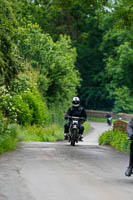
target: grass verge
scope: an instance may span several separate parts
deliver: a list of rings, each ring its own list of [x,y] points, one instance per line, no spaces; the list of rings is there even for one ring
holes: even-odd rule
[[[48,142],[52,142],[62,140],[64,139],[64,127],[56,124],[54,124],[45,128],[36,126],[37,125],[23,127],[19,126],[18,135],[18,140],[21,141],[33,141]],[[87,122],[84,123],[84,129],[85,127],[84,133],[87,133],[90,129],[90,124]]]
[[[62,140],[64,136],[63,129],[63,128],[56,124],[54,124],[45,128],[36,126],[37,125],[23,127],[19,127],[18,140],[21,141],[36,141],[45,142],[43,141],[48,142],[53,142],[58,140]]]
[[[96,122],[103,122],[107,123],[107,119],[105,118],[101,118],[91,117],[87,117],[87,121],[88,120]],[[114,119],[113,118],[112,123],[116,121],[116,119]]]
[[[84,124],[84,134],[86,134],[91,128],[91,126],[87,120]]]
[[[100,118],[92,117],[87,117],[87,120],[98,122],[106,122],[108,121],[104,118]]]
[[[5,130],[4,128],[3,133],[1,130],[0,137],[0,154],[14,150],[16,148],[18,140],[19,141],[33,141],[48,142],[52,142],[65,139],[64,138],[64,127],[56,124],[54,122],[54,124],[49,126],[45,128],[41,127],[42,126],[38,127],[37,125],[29,126],[21,126],[17,124],[11,124],[5,125]],[[90,129],[90,124],[87,122],[85,122],[84,125],[85,129],[84,133],[87,133]]]

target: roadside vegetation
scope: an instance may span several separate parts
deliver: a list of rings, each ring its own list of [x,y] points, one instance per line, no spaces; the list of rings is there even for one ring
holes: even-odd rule
[[[64,130],[63,126],[59,126],[58,124],[53,124],[45,128],[41,127],[39,127],[35,126],[37,125],[24,127],[20,126],[18,128],[18,141],[30,141],[51,142],[62,140],[64,140]],[[84,125],[85,130],[84,131],[85,135],[90,129],[90,124],[87,122],[85,122]]]
[[[78,70],[75,67],[76,53],[76,49],[72,46],[70,37],[61,35],[57,41],[54,41],[50,35],[42,30],[37,23],[32,23],[28,20],[28,24],[21,24],[21,20],[23,20],[23,15],[18,20],[15,15],[15,9],[12,1],[2,0],[0,3],[0,26],[1,30],[0,35],[0,111],[1,115],[0,122],[0,153],[14,149],[18,140],[25,141],[54,141],[63,139],[63,119],[64,113],[72,101],[72,97],[76,95],[77,87],[79,84],[80,78]],[[23,10],[23,6],[18,7]]]
[[[35,140],[40,141],[53,141],[63,139],[63,133],[62,128],[64,124],[63,116],[67,108],[71,105],[72,97],[78,95],[81,100],[81,105],[87,109],[104,110],[119,112],[133,113],[133,68],[132,70],[133,61],[132,57],[133,53],[132,37],[133,27],[132,23],[133,19],[132,10],[132,4],[130,0],[109,1],[95,0],[82,1],[82,0],[69,1],[63,0],[56,0],[52,1],[46,0],[1,0],[0,3],[0,149],[0,153],[13,149],[16,145],[19,137],[19,141],[31,141]]]
[[[6,152],[6,151],[10,151],[15,149],[17,144],[18,138],[17,136],[18,132],[16,124],[9,124],[8,120],[6,119],[2,119],[2,116],[0,112],[0,154]]]
[[[117,130],[111,130],[104,132],[99,138],[99,144],[102,145],[110,145],[116,149],[117,150],[119,150],[123,152],[129,152],[130,141],[128,140],[127,139],[127,134],[124,132]]]
[[[121,120],[116,120],[113,125],[112,129],[105,132],[99,137],[99,144],[102,145],[110,145],[116,149],[123,152],[129,152],[130,140],[127,140],[128,135],[127,135],[126,131],[127,125],[128,122]]]
[[[88,121],[87,120],[84,124],[84,134],[88,133],[88,132],[91,128],[91,127]]]

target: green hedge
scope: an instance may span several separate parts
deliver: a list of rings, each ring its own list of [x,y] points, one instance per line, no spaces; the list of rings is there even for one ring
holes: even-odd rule
[[[2,120],[1,118],[0,123],[0,154],[1,154],[5,152],[14,150],[16,148],[18,139],[17,138],[17,125],[15,124],[8,124],[7,120]]]
[[[46,125],[48,122],[50,117],[49,114],[46,102],[42,100],[42,98],[40,94],[37,90],[37,89],[32,90],[34,91],[26,91],[22,93],[13,95],[9,93],[8,93],[2,97],[0,97],[1,102],[0,103],[1,108],[6,117],[8,117],[9,118],[11,123],[17,122],[16,123],[24,125],[28,124],[33,125],[33,124]]]
[[[99,138],[99,144],[102,145],[110,145],[114,147],[116,147],[114,148],[123,152],[129,152],[130,141],[128,140],[127,139],[127,134],[123,132],[116,130],[111,130],[104,132]]]

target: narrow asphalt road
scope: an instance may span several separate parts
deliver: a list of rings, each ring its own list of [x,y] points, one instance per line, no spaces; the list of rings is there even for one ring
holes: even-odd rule
[[[85,136],[84,141],[79,143],[74,147],[67,142],[45,143],[34,142],[28,143],[20,143],[16,151],[4,154],[0,156],[0,200],[126,200],[133,200],[133,176],[129,178],[125,177],[124,173],[128,162],[128,155],[117,151],[108,146],[98,146],[98,138],[101,133],[109,128],[105,123],[97,123],[91,122],[92,130]]]

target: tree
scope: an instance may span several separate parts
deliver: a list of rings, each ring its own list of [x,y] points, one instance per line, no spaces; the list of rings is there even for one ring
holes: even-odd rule
[[[79,94],[81,98],[81,102],[86,108],[101,109],[108,108],[110,105],[109,100],[105,97],[108,96],[108,92],[104,86],[106,82],[106,77],[104,77],[104,71],[103,54],[99,49],[103,34],[103,30],[101,31],[99,27],[99,20],[97,16],[97,11],[101,12],[107,1],[102,0],[96,1],[98,0],[74,0],[76,1],[71,0],[67,1],[61,0],[48,1],[50,0],[25,1],[21,1],[12,0],[16,9],[16,16],[19,22],[23,25],[30,22],[39,24],[43,31],[50,34],[54,41],[58,41],[60,34],[66,34],[70,36],[73,45],[77,50],[77,59],[76,63],[77,69],[81,74],[82,79],[81,85],[81,89],[79,90]],[[47,82],[46,84],[41,84],[41,86],[43,88],[47,87]],[[41,83],[44,77],[40,77]]]
[[[114,102],[114,110],[131,112],[131,109],[128,109],[129,105],[125,106],[124,106],[122,101],[124,94],[118,91],[126,91],[125,88],[128,88],[129,92],[126,92],[127,96],[124,101],[127,102],[126,99],[129,98],[130,100],[128,101],[132,102],[132,98],[133,91],[132,87],[133,83],[133,66],[132,53],[133,48],[132,43],[132,26],[129,22],[125,23],[125,15],[126,11],[129,10],[130,1],[125,2],[124,0],[123,0],[118,3],[114,4],[114,7],[113,12],[109,12],[110,16],[109,16],[105,13],[103,18],[101,21],[101,26],[104,30],[105,29],[104,24],[107,28],[102,40],[101,47],[102,52],[106,52],[104,54],[105,72],[107,76],[110,81],[106,84],[106,86],[109,92],[109,98],[113,100]],[[111,18],[114,20],[109,23],[104,23],[111,19]],[[127,18],[129,14],[126,14]],[[127,20],[131,22],[129,18]],[[119,105],[121,101],[122,105]],[[122,100],[120,101],[119,101],[121,97]],[[118,97],[119,95],[119,99],[118,101]],[[116,108],[119,107],[119,109]],[[120,16],[121,13],[121,18]]]
[[[53,41],[51,37],[47,34],[43,34],[41,30],[38,25],[34,25],[30,24],[27,28],[18,28],[18,35],[19,39],[18,42],[18,46],[21,53],[25,58],[27,60],[31,63],[32,67],[39,72],[38,82],[38,86],[43,96],[46,96],[49,103],[56,103],[64,105],[69,102],[69,101],[75,93],[76,89],[79,84],[79,74],[75,67],[76,53],[75,48],[72,48],[70,39],[66,36],[60,36],[60,39],[56,42]]]
[[[17,47],[13,41],[14,34],[14,30],[16,27],[16,23],[15,18],[12,12],[12,10],[10,4],[11,3],[6,0],[1,0],[0,3],[0,84],[3,85],[5,85],[4,84],[8,86],[9,85],[11,80],[18,74],[21,69],[22,65],[21,64],[21,60],[19,57],[19,53],[17,49]]]
[[[117,113],[122,112],[129,113],[133,113],[133,96],[131,96],[130,91],[126,86],[122,86],[121,88],[116,88],[115,91],[115,100],[114,107],[113,111]]]
[[[113,108],[116,96],[115,89],[127,86],[130,90],[130,95],[132,96],[133,71],[132,68],[132,22],[133,17],[132,0],[117,0],[113,1],[109,0],[67,0],[69,1],[61,0],[15,0],[10,0],[12,3],[12,7],[20,26],[26,27],[30,24],[38,24],[41,29],[41,33],[35,32],[33,33],[30,29],[28,34],[32,36],[31,39],[22,30],[25,43],[18,41],[19,49],[20,47],[19,43],[21,43],[21,50],[25,51],[21,55],[25,55],[25,59],[29,59],[34,67],[39,70],[40,75],[38,81],[39,88],[41,92],[49,97],[49,102],[53,97],[60,100],[60,96],[54,91],[54,87],[62,93],[61,85],[59,88],[59,83],[53,75],[54,70],[56,69],[55,75],[58,77],[59,70],[61,70],[58,60],[63,58],[62,53],[60,59],[58,45],[61,50],[65,51],[58,43],[67,45],[66,44],[65,36],[60,41],[60,34],[70,36],[71,40],[71,46],[75,47],[77,51],[77,58],[72,59],[76,64],[76,69],[80,72],[82,80],[81,82],[81,86],[78,91],[78,94],[81,98],[81,102],[86,108],[93,109],[111,110]],[[44,54],[39,52],[45,52],[46,46],[41,49],[44,40],[46,40],[46,36],[47,34],[48,47],[52,45],[51,50],[47,49],[48,57],[44,59]],[[49,62],[49,56],[56,67]],[[43,41],[39,41],[41,37]],[[74,87],[76,89],[77,82]],[[57,58],[54,57],[55,54]]]

